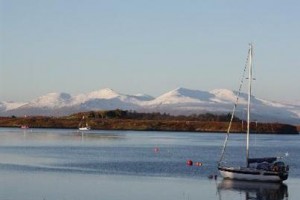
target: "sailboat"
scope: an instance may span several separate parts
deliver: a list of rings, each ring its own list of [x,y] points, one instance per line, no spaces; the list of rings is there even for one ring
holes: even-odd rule
[[[223,161],[226,148],[229,137],[230,130],[234,116],[234,115],[241,91],[242,83],[243,85],[244,74],[242,78],[241,83],[237,97],[236,102],[234,106],[226,136],[224,143],[223,148],[220,159],[218,163],[218,169],[221,175],[225,179],[233,179],[249,181],[275,182],[282,182],[288,178],[289,170],[289,166],[284,163],[280,158],[276,157],[252,158],[249,157],[249,151],[250,129],[250,108],[251,96],[252,84],[253,76],[252,78],[253,56],[253,45],[250,43],[247,60],[245,67],[244,72],[248,71],[248,91],[247,114],[247,121],[246,144],[246,162],[245,166],[240,166],[236,167],[230,166],[225,165]]]
[[[87,119],[86,121],[84,116],[83,115],[82,119],[79,124],[79,130],[82,131],[86,131],[91,129],[91,128],[88,124]]]

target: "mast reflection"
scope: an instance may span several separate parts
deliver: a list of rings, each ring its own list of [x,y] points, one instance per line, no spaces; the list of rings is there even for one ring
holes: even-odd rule
[[[274,183],[252,182],[240,181],[232,180],[223,180],[222,182],[218,184],[217,188],[220,199],[222,199],[222,194],[224,194],[224,192],[233,192],[234,195],[238,195],[240,197],[241,193],[245,195],[245,200],[287,200],[288,198],[288,188],[286,184],[280,183]]]

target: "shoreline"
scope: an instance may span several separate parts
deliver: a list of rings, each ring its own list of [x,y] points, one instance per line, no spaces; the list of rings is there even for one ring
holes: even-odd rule
[[[181,132],[198,133],[206,133],[211,134],[218,133],[222,133],[226,134],[228,132],[225,130],[212,130],[214,129],[208,130],[187,130],[171,129],[173,130],[167,129],[138,129],[140,128],[134,129],[114,128],[109,129],[95,128],[91,128],[90,130],[86,131],[81,131],[76,127],[59,127],[55,126],[51,127],[47,126],[30,126],[27,128],[20,128],[22,127],[18,125],[16,126],[6,126],[0,125],[0,129],[1,128],[18,128],[25,131],[25,130],[36,129],[56,129],[75,130],[81,132],[86,132],[88,133],[94,131],[126,131],[147,132],[176,132],[183,133]],[[298,132],[290,132],[292,133],[284,132],[279,132],[269,131],[259,132],[253,131],[252,134],[267,135],[271,135],[269,134],[276,135],[299,135],[300,133]],[[244,131],[232,130],[234,131],[230,131],[230,134],[246,134],[246,132]],[[0,120],[0,124],[1,124],[1,118]]]

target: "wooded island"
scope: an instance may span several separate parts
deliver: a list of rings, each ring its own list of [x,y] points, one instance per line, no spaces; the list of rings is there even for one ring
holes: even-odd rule
[[[149,131],[177,131],[200,132],[226,132],[227,130],[231,115],[230,114],[224,115],[218,115],[209,113],[196,115],[184,116],[174,116],[164,113],[165,114],[157,113],[140,113],[133,111],[118,110],[100,111],[94,111],[78,113],[67,116],[59,117],[37,116],[18,117],[14,116],[8,117],[0,117],[0,127],[17,127],[26,126],[30,128],[62,128],[77,129],[79,124],[83,117],[86,119],[90,127],[94,130],[126,130]],[[252,132],[260,133],[283,134],[299,134],[296,126],[278,123],[267,123],[251,122],[251,128]],[[246,122],[234,116],[232,127],[230,132],[238,133],[242,133],[246,131]]]

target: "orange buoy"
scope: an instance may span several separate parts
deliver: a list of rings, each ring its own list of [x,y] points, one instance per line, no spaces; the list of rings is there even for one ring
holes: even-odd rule
[[[202,162],[196,162],[195,165],[198,166],[202,166]]]

